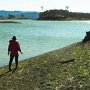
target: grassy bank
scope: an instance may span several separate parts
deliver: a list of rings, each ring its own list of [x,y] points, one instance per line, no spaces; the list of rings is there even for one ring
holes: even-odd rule
[[[12,69],[14,70],[12,72],[8,72],[8,66],[7,66],[0,68],[0,90],[35,90],[89,90],[90,86],[90,42],[83,44],[80,42],[78,43],[76,43],[61,49],[56,50],[48,53],[43,54],[39,56],[34,57],[26,60],[19,63],[19,68],[16,70]],[[74,61],[70,61],[70,63],[69,60],[71,60],[74,59]],[[14,68],[14,65],[13,66],[12,68]],[[63,62],[65,63],[60,63]],[[66,62],[67,60],[68,62]]]

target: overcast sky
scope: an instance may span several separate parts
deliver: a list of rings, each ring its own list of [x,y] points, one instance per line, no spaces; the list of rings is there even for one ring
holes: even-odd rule
[[[69,6],[69,11],[72,11],[75,12],[73,11],[78,12],[89,12],[90,14],[90,0],[0,0],[0,10],[10,10],[10,11],[14,10],[29,11],[41,11],[41,6],[43,6],[43,10],[56,9],[65,9],[65,6]]]

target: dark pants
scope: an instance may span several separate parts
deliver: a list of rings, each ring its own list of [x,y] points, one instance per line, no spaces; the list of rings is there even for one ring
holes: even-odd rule
[[[18,54],[17,56],[13,55],[10,55],[9,67],[9,70],[11,70],[11,65],[14,58],[15,58],[16,68],[18,67]]]

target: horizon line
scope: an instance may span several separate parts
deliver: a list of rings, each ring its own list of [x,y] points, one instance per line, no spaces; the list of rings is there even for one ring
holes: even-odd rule
[[[29,10],[2,10],[4,9],[0,10],[1,11],[9,11],[22,12],[42,12],[52,10],[66,10],[64,9],[52,9],[41,11]],[[90,12],[78,11],[73,11],[67,10],[70,12],[83,13],[90,13]]]

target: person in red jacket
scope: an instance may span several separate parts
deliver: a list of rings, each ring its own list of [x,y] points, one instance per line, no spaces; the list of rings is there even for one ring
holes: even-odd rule
[[[18,51],[21,52],[22,55],[22,52],[20,48],[19,42],[16,41],[16,36],[13,36],[12,40],[9,41],[8,52],[8,56],[10,54],[9,69],[10,72],[11,70],[11,65],[14,58],[15,58],[16,68],[17,70],[18,64],[18,55],[19,57]]]

